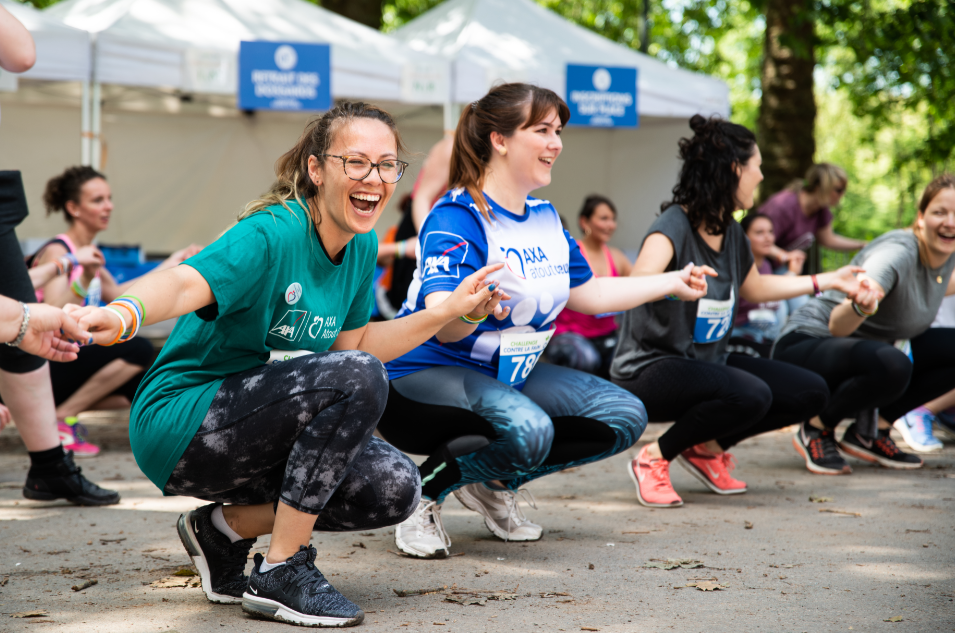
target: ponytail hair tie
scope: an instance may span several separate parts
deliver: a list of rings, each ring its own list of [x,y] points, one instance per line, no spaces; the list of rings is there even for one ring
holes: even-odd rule
[[[473,101],[470,105],[472,111],[476,111],[478,106],[478,101]]]

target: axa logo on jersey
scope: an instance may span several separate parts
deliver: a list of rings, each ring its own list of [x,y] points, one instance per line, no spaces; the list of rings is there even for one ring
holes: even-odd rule
[[[549,258],[540,246],[520,249],[499,247],[503,254],[506,267],[513,274],[521,279],[540,279],[554,275],[566,274],[569,270],[569,263],[551,264]]]
[[[270,334],[291,342],[296,342],[301,340],[306,332],[311,339],[333,339],[337,337],[340,331],[336,316],[315,316],[310,319],[310,312],[305,310],[288,310],[269,331]]]
[[[422,280],[438,277],[459,277],[459,267],[464,261],[467,255],[469,247],[469,242],[460,235],[441,231],[433,231],[426,235],[422,246],[423,262],[421,273]]]

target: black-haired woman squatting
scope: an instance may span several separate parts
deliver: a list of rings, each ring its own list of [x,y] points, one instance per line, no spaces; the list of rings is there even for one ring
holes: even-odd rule
[[[450,542],[440,519],[441,504],[452,491],[465,506],[483,516],[488,529],[501,540],[527,541],[540,539],[542,528],[528,520],[518,506],[516,494],[525,483],[572,466],[595,462],[623,451],[635,443],[645,427],[645,409],[635,396],[601,378],[565,367],[536,363],[553,334],[554,321],[565,307],[590,314],[618,311],[674,293],[691,300],[705,294],[705,270],[691,267],[646,279],[594,277],[576,242],[564,230],[551,203],[528,196],[534,190],[550,183],[552,166],[562,151],[560,133],[569,116],[568,106],[553,92],[522,83],[502,84],[464,110],[458,125],[451,160],[451,190],[436,204],[421,227],[418,268],[399,322],[440,303],[461,277],[487,265],[502,263],[503,305],[488,319],[489,311],[477,311],[448,324],[423,345],[387,364],[392,383],[387,407],[378,428],[385,438],[404,452],[430,455],[420,467],[423,485],[420,509],[396,529],[396,546],[410,555],[428,558],[447,556]]]
[[[955,175],[943,175],[930,182],[920,200],[916,221],[911,229],[890,231],[874,240],[855,256],[851,263],[866,268],[861,280],[867,291],[850,298],[839,292],[827,292],[793,313],[774,349],[773,358],[804,367],[824,377],[832,393],[828,405],[818,416],[803,422],[793,441],[811,473],[844,474],[852,471],[837,449],[833,430],[845,417],[857,420],[846,431],[838,446],[849,455],[893,469],[921,468],[922,462],[917,456],[901,452],[890,437],[891,423],[912,409],[943,395],[955,385],[955,328],[930,328],[945,295],[955,294],[952,272],[955,260]]]
[[[614,382],[642,398],[651,421],[676,423],[656,442],[645,446],[628,467],[640,501],[645,506],[668,507],[683,505],[670,483],[669,464],[675,459],[716,494],[745,493],[747,484],[730,476],[735,460],[725,451],[745,438],[804,420],[822,410],[829,397],[825,382],[815,374],[789,364],[726,352],[738,296],[754,303],[773,301],[832,287],[855,293],[858,284],[850,267],[817,276],[788,277],[759,274],[742,228],[733,218],[733,211],[752,207],[754,190],[762,179],[760,153],[753,134],[744,127],[715,118],[709,120],[697,115],[690,122],[694,137],[679,142],[682,165],[678,184],[673,188],[673,200],[661,206],[662,213],[650,228],[631,275],[644,275],[679,269],[691,262],[712,267],[719,275],[709,281],[707,296],[697,301],[656,301],[631,310],[625,317],[611,374]]]
[[[330,586],[314,565],[317,550],[309,545],[312,530],[346,531],[385,527],[402,521],[417,508],[420,491],[419,471],[411,461],[372,435],[388,396],[387,376],[382,363],[417,346],[458,316],[480,309],[494,309],[498,302],[483,279],[494,267],[485,267],[464,279],[443,302],[406,320],[369,324],[377,240],[372,230],[402,173],[401,142],[392,117],[375,106],[345,102],[309,124],[297,144],[276,163],[277,180],[266,195],[248,205],[239,222],[205,250],[173,269],[148,275],[106,308],[76,308],[73,313],[99,344],[112,344],[132,337],[139,325],[182,315],[163,351],[143,380],[130,413],[131,446],[140,468],[165,494],[193,496],[214,502],[180,517],[178,534],[199,570],[205,592],[212,602],[241,603],[252,614],[307,626],[343,626],[360,623],[364,613]],[[267,556],[257,555],[249,579],[242,572],[255,537],[272,534]]]

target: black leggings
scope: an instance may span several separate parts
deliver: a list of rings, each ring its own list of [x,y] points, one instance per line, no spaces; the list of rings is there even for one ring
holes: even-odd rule
[[[399,523],[414,513],[420,498],[420,481],[416,465],[392,446],[372,436],[387,400],[388,380],[383,366],[375,357],[355,350],[310,355],[236,374],[223,381],[200,428],[184,452],[163,490],[168,494],[192,496],[211,501],[245,506],[280,501],[301,512],[317,515],[315,530],[348,531],[380,528]]]
[[[667,358],[653,362],[629,380],[614,380],[617,384],[638,396],[644,402],[650,422],[676,422],[658,441],[664,459],[671,460],[688,448],[715,439],[724,450],[747,438],[813,417],[825,408],[829,393],[824,380],[814,373],[785,363],[731,353],[725,365],[683,358]]]
[[[36,297],[23,257],[16,234],[15,229],[27,215],[26,200],[19,171],[0,171],[0,295],[26,303],[36,302]],[[0,370],[12,373],[27,373],[41,368],[46,361],[16,348],[0,344]]]
[[[117,389],[112,395],[121,395],[132,401],[139,384],[151,362],[154,349],[148,339],[136,338],[126,343],[110,346],[87,346],[80,349],[77,360],[67,363],[51,363],[50,372],[55,404],[60,405],[78,390],[97,372],[114,360],[123,360],[143,370]]]
[[[853,337],[835,337],[819,338],[796,332],[785,335],[776,344],[773,358],[806,368],[822,376],[828,384],[832,394],[828,405],[820,415],[823,425],[834,429],[842,419],[854,417],[861,411],[878,407],[882,417],[891,422],[913,409],[955,388],[955,328],[930,329],[911,340],[913,361],[891,344]]]

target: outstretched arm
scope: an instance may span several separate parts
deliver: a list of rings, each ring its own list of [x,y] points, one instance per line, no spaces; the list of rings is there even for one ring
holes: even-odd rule
[[[412,218],[416,231],[420,232],[421,227],[431,208],[433,200],[442,194],[448,185],[451,155],[453,147],[453,136],[447,135],[432,148],[422,167],[422,171],[412,203]]]
[[[36,53],[34,41],[28,30],[4,7],[0,5],[0,68],[15,73],[22,73],[32,68],[36,60]]]
[[[795,276],[761,275],[754,263],[740,288],[740,296],[752,303],[759,303],[782,300],[813,293],[814,287],[811,275]],[[865,271],[860,267],[854,266],[845,266],[836,271],[815,275],[821,292],[832,288],[853,296],[859,289],[859,281],[854,275]]]
[[[858,250],[866,246],[867,242],[860,240],[851,239],[835,233],[831,224],[830,224],[816,231],[816,238],[820,245],[833,250],[846,251]]]

